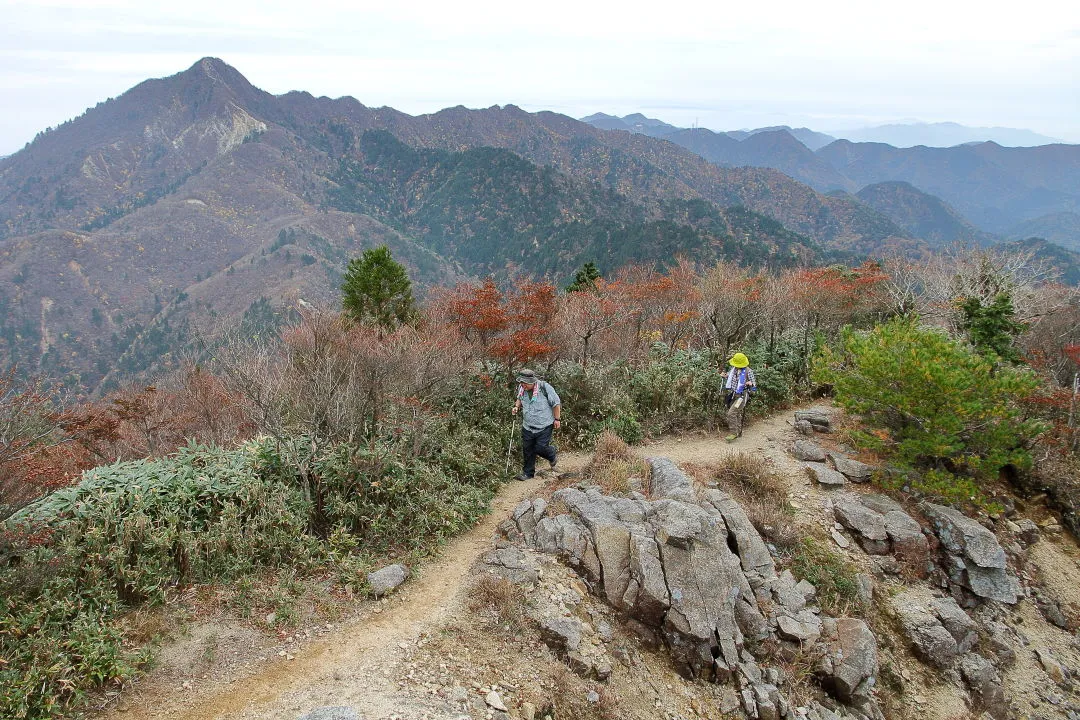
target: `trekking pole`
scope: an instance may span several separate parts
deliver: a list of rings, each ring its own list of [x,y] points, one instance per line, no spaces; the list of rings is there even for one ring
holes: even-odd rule
[[[516,417],[512,417],[510,436],[507,455],[505,474],[509,474],[510,470],[510,466],[512,449],[514,436],[514,432],[516,428]]]

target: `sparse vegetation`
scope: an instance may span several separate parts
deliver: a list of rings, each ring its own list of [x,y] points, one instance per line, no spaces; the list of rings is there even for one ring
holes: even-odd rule
[[[788,501],[788,487],[786,481],[775,472],[764,459],[745,453],[737,453],[727,457],[720,465],[712,469],[711,476],[720,489],[732,495],[742,506],[751,522],[761,535],[783,552],[790,552],[798,546],[801,536],[795,522],[795,512]]]
[[[808,580],[817,590],[817,600],[823,610],[835,617],[862,614],[863,610],[854,569],[842,558],[821,542],[811,537],[805,537],[788,552],[792,571],[797,577]]]
[[[606,493],[628,493],[631,489],[630,478],[635,477],[643,480],[648,474],[645,462],[634,454],[622,439],[612,431],[606,430],[598,437],[591,461],[584,471],[587,478],[603,488]]]
[[[495,574],[481,573],[471,590],[470,599],[470,610],[513,637],[519,636],[527,620],[525,607],[526,595],[522,588]]]

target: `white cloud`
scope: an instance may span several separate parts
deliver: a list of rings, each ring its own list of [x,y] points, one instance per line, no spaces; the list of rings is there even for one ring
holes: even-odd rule
[[[719,129],[791,121],[921,118],[981,125],[1014,125],[1080,141],[1080,13],[1063,12],[1059,2],[1032,0],[1005,13],[986,4],[954,0],[912,0],[900,6],[845,0],[758,3],[688,2],[637,9],[626,3],[555,0],[540,5],[488,0],[455,3],[422,1],[404,5],[381,2],[194,0],[159,7],[144,0],[0,0],[0,106],[21,108],[0,118],[0,153],[14,150],[45,125],[54,125],[148,77],[174,74],[206,55],[222,57],[260,87],[276,94],[299,88],[320,95],[352,95],[368,106],[390,105],[410,113],[430,112],[449,105],[485,106],[512,102],[531,109],[551,108],[579,116],[599,110],[622,113],[652,108],[665,120],[687,124],[690,111],[705,125]]]

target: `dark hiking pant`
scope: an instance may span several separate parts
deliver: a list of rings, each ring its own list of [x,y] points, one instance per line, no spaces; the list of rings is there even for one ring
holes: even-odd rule
[[[535,476],[535,466],[537,455],[554,464],[556,457],[556,448],[551,443],[554,426],[553,424],[539,430],[534,430],[522,427],[523,474],[530,479]]]

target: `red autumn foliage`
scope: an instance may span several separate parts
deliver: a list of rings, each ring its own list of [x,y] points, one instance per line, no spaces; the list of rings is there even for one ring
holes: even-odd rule
[[[505,291],[500,290],[491,278],[478,285],[463,284],[451,289],[442,304],[447,320],[474,346],[483,360],[505,368],[509,371],[550,355],[556,349],[552,340],[553,322],[556,311],[556,290],[550,283],[525,281]]]

